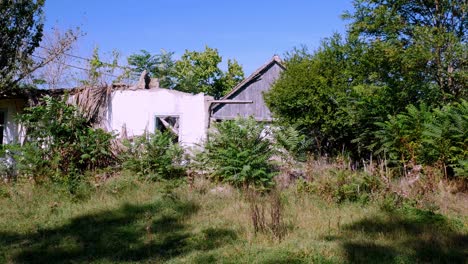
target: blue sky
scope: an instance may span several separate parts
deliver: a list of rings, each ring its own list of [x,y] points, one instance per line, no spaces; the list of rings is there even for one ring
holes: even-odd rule
[[[321,39],[331,36],[334,32],[345,33],[347,23],[340,18],[343,11],[352,9],[351,0],[294,0],[282,1],[270,0],[205,1],[173,0],[142,0],[138,1],[126,0],[46,0],[45,8],[46,28],[56,26],[61,29],[79,26],[86,35],[81,38],[74,53],[87,57],[91,55],[94,46],[99,46],[101,52],[109,53],[113,50],[118,50],[124,58],[143,49],[156,53],[163,49],[175,52],[176,59],[186,50],[203,50],[205,45],[217,48],[224,61],[233,57],[244,67],[244,71],[249,74],[275,54],[282,55],[296,46],[306,45],[313,49],[319,45]]]

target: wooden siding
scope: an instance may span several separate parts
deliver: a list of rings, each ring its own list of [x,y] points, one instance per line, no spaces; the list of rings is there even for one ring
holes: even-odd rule
[[[269,90],[273,84],[278,78],[283,69],[278,63],[273,62],[269,65],[256,76],[231,95],[225,99],[242,100],[252,100],[253,104],[221,104],[214,107],[212,117],[213,119],[222,120],[233,119],[239,116],[245,117],[254,116],[257,121],[271,121],[272,119],[270,110],[267,107],[263,99],[263,93]]]

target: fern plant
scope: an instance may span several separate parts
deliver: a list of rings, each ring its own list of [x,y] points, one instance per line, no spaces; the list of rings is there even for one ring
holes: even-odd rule
[[[278,126],[273,131],[273,135],[275,142],[276,146],[281,157],[286,163],[291,163],[295,160],[301,161],[305,161],[307,158],[307,150],[310,145],[310,140],[306,139],[305,135],[301,134],[297,127],[298,126],[290,126],[286,127],[282,126]]]

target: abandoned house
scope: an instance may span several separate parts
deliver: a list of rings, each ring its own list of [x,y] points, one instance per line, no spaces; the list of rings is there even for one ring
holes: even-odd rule
[[[127,136],[140,135],[147,131],[152,132],[156,130],[170,130],[178,136],[178,140],[180,144],[186,147],[191,147],[202,141],[206,135],[209,120],[208,115],[208,108],[212,97],[206,96],[202,93],[194,95],[173,90],[156,88],[132,90],[117,90],[113,92],[107,113],[107,131],[120,131],[120,136]]]
[[[269,90],[273,84],[279,77],[281,73],[285,68],[281,60],[278,56],[273,56],[272,59],[259,68],[247,78],[241,82],[229,93],[220,100],[222,103],[217,104],[212,107],[211,120],[216,121],[230,120],[240,116],[244,117],[253,116],[257,121],[268,122],[272,121],[271,113],[263,99],[263,93]],[[238,102],[240,103],[229,103],[229,101]]]
[[[183,147],[192,147],[199,143],[206,137],[209,119],[208,114],[208,109],[213,98],[202,93],[194,95],[178,91],[160,88],[157,79],[147,79],[143,73],[137,85],[132,86],[115,84],[109,87],[83,89],[73,93],[68,100],[72,103],[78,105],[87,118],[103,129],[116,132],[119,137],[129,138],[158,130],[162,131],[169,130],[177,136],[177,140]]]
[[[24,138],[24,132],[19,124],[15,123],[15,116],[23,111],[26,106],[36,104],[41,97],[46,95],[57,96],[69,95],[68,102],[77,105],[88,120],[96,126],[116,133],[120,137],[129,138],[149,132],[169,130],[175,134],[179,143],[185,147],[192,147],[202,142],[206,137],[210,121],[218,121],[234,119],[238,116],[254,116],[257,121],[268,122],[272,120],[271,114],[263,99],[263,92],[269,90],[284,68],[278,56],[274,56],[273,58],[240,83],[228,94],[220,100],[214,100],[212,96],[207,96],[202,93],[196,95],[168,89],[160,88],[157,79],[150,79],[144,72],[136,85],[114,84],[108,86],[70,89],[45,90],[35,89],[21,89],[5,91],[0,94],[0,143],[5,144],[22,142]]]

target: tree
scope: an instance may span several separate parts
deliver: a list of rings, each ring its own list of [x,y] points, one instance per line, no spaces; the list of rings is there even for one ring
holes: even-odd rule
[[[408,105],[426,104],[429,109],[467,97],[466,83],[468,83],[468,62],[466,1],[444,1],[356,0],[354,4],[355,12],[345,14],[345,18],[350,19],[349,32],[344,40],[336,36],[326,40],[316,52],[311,54],[306,51],[296,50],[286,61],[287,69],[265,98],[268,105],[274,114],[284,122],[296,124],[315,140],[317,148],[329,154],[340,153],[345,149],[361,158],[370,155],[376,142],[375,133],[379,128],[376,124],[405,110]]]
[[[217,64],[221,63],[222,59],[217,50],[206,46],[204,52],[190,51],[186,50],[181,59],[176,62],[175,67],[175,75],[177,82],[175,89],[187,92],[196,93],[202,92],[209,95],[219,98],[226,94],[230,90],[241,80],[243,79],[243,75],[242,67],[234,60],[228,60],[228,72],[224,73]]]
[[[402,67],[403,78],[418,78],[427,83],[435,85],[443,94],[445,101],[468,96],[466,89],[466,84],[468,80],[467,68],[468,64],[468,48],[467,43],[468,37],[468,2],[464,0],[441,0],[419,1],[391,0],[354,0],[354,13],[347,13],[343,16],[351,21],[350,28],[350,34],[360,38],[370,43],[377,42],[384,42],[398,51],[399,56],[395,56],[404,67]]]
[[[226,94],[235,87],[238,83],[244,79],[244,73],[241,65],[234,59],[235,60],[228,59],[228,60],[227,64],[228,68],[227,72],[223,72],[221,77],[215,81],[215,90],[217,93],[213,95],[217,98],[221,97]]]
[[[466,85],[468,78],[467,12],[468,2],[464,1],[435,0],[427,1],[376,0],[355,0],[353,13],[347,13],[343,16],[350,20],[349,31],[349,39],[356,39],[363,44],[364,49],[361,56],[357,60],[353,69],[365,69],[359,74],[364,77],[361,82],[353,82],[355,91],[358,90],[361,95],[357,101],[356,116],[357,121],[355,129],[360,132],[354,141],[362,148],[372,149],[376,142],[374,131],[378,130],[376,122],[383,122],[388,119],[388,115],[394,116],[405,111],[408,105],[426,104],[430,108],[439,107],[451,101],[457,101],[468,96]],[[366,73],[370,78],[365,78]]]
[[[162,49],[160,54],[151,55],[151,53],[145,50],[140,51],[141,54],[133,54],[128,57],[128,64],[134,67],[133,72],[138,75],[145,70],[153,77],[159,79],[160,86],[166,88],[172,89],[175,85],[174,78],[174,72],[175,62],[172,57],[175,52],[168,52]]]
[[[54,58],[53,60],[34,71],[30,75],[24,82],[30,82],[33,84],[39,85],[41,88],[52,89],[69,87],[73,87],[77,86],[77,70],[70,65],[76,65],[78,58],[70,54],[76,46],[77,40],[79,37],[84,35],[79,28],[71,29],[63,31],[56,27],[54,27],[51,32],[45,32],[40,48],[35,52],[33,57],[35,62],[39,63],[46,58]]]
[[[119,67],[117,63],[120,55],[119,52],[114,50],[112,53],[112,63],[107,63],[102,60],[99,51],[99,47],[96,46],[93,50],[93,53],[91,57],[88,61],[87,69],[85,77],[80,81],[83,85],[90,86],[106,85],[105,84],[114,81],[110,77],[119,79],[125,77],[114,75],[115,69]]]
[[[179,60],[175,61],[172,58],[174,52],[167,52],[163,50],[160,54],[153,55],[143,49],[140,54],[134,54],[128,57],[129,65],[134,66],[134,73],[140,74],[144,69],[154,77],[159,78],[161,87],[173,89],[196,94],[201,92],[219,98],[228,92],[244,78],[244,74],[241,65],[235,60],[228,60],[227,64],[228,68],[226,72],[220,69],[219,64],[223,61],[217,50],[206,46],[203,52],[186,50]]]
[[[175,67],[175,75],[177,79],[177,83],[175,89],[182,91],[196,93],[203,92],[214,96],[220,92],[215,88],[216,80],[220,78],[222,71],[218,68],[218,64],[223,60],[216,49],[205,47],[204,52],[192,51],[186,50],[181,59],[176,62]]]
[[[0,89],[8,89],[17,87],[27,84],[44,84],[46,81],[49,87],[54,87],[59,81],[60,75],[64,68],[64,54],[71,49],[73,45],[81,34],[80,29],[72,30],[70,29],[63,33],[56,31],[53,40],[46,43],[41,42],[44,36],[43,29],[43,10],[44,0],[30,1],[10,0],[0,1],[0,46]],[[52,68],[50,68],[38,73],[38,70],[53,62],[58,67],[51,67],[58,71],[54,73],[46,71]],[[41,52],[37,52],[37,47],[41,47]]]
[[[42,9],[44,4],[44,0],[31,1],[9,0],[0,1],[0,88],[5,89],[10,88],[26,77],[33,69],[32,64],[31,56],[37,47],[38,47],[43,35],[43,13]]]
[[[280,77],[269,92],[265,93],[265,101],[267,105],[281,123],[297,126],[300,130],[305,132],[309,138],[313,138],[315,150],[321,154],[341,151],[345,146],[347,150],[353,147],[351,141],[355,136],[354,128],[355,120],[352,116],[352,106],[349,101],[353,93],[349,83],[353,76],[350,71],[353,55],[351,45],[344,42],[338,34],[324,41],[320,49],[312,55],[305,49],[293,51],[285,61],[287,70]]]

